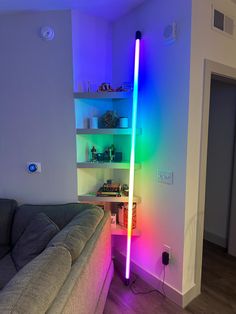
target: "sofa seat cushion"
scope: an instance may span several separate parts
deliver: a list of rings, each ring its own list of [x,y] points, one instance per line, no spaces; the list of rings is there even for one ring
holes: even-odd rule
[[[69,251],[62,247],[50,247],[45,250],[37,257],[20,270],[4,288],[0,292],[0,313],[8,314],[12,313],[23,314],[41,314],[45,313],[55,298],[68,275],[71,269],[71,257]]]
[[[50,240],[58,233],[59,229],[57,225],[44,213],[39,213],[35,215],[26,228],[20,238],[16,243],[11,253],[13,259],[17,270],[21,269],[24,266],[43,251],[47,245]]]
[[[103,217],[105,212],[99,207],[94,207],[86,210],[74,217],[70,223],[65,227],[49,242],[48,246],[63,246],[68,249],[71,254],[73,263],[77,259],[87,242],[93,234],[97,226]]]
[[[0,289],[2,289],[12,278],[17,272],[15,265],[10,254],[5,255],[1,260],[0,258]]]

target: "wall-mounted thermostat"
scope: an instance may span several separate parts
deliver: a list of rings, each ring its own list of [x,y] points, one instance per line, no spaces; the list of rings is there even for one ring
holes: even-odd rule
[[[32,174],[35,173],[41,173],[41,163],[39,162],[28,162],[27,165],[27,171]]]

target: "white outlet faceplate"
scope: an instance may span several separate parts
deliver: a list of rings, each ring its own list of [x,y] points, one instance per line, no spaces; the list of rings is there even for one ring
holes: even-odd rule
[[[171,171],[167,171],[159,170],[158,168],[157,172],[158,182],[164,184],[172,185],[173,183],[173,172]]]
[[[171,260],[171,247],[165,244],[163,244],[162,249],[163,252],[167,252],[169,255],[169,260]]]

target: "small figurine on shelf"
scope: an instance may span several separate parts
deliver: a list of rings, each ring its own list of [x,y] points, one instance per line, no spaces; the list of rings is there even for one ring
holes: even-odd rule
[[[109,160],[110,162],[114,160],[115,151],[115,147],[113,143],[109,148],[108,146],[109,156]]]
[[[102,187],[100,188],[99,189],[96,194],[97,196],[101,196],[106,197],[104,196],[117,197],[121,197],[121,187],[120,183],[112,183],[112,180],[107,180],[107,183],[104,183]]]
[[[101,92],[112,92],[113,90],[111,87],[110,83],[103,83],[98,87],[98,91]]]
[[[116,219],[117,221],[116,213],[111,213],[111,226],[112,228],[116,228]]]
[[[91,162],[92,161],[93,162],[97,161],[96,147],[95,149],[94,145],[91,150],[92,156]]]
[[[103,128],[116,128],[118,126],[119,118],[115,111],[106,111],[100,118],[100,124],[102,127]]]
[[[122,191],[125,196],[129,196],[129,188],[127,184],[123,184],[121,190],[122,188]]]
[[[125,92],[132,91],[132,83],[128,82],[124,82],[121,86],[119,86],[116,88],[111,87],[111,85],[112,84],[108,83],[105,82],[101,84],[98,88],[98,92]]]

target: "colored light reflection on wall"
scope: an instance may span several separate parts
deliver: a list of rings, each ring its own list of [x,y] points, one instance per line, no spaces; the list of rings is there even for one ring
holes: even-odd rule
[[[129,188],[128,211],[128,216],[127,237],[127,241],[126,264],[126,271],[125,275],[126,283],[127,285],[129,283],[130,273],[130,260],[131,248],[132,226],[133,203],[134,181],[134,175],[135,155],[136,133],[137,112],[138,102],[138,92],[139,70],[140,47],[141,32],[137,31],[136,34],[135,52],[134,75],[133,103],[132,114],[132,125],[131,146],[130,165],[129,184]]]

